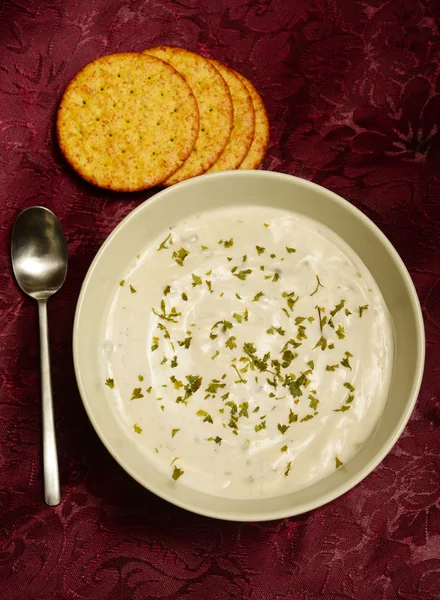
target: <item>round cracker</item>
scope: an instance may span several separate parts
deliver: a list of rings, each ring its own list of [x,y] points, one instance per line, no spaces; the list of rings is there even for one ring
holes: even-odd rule
[[[212,64],[216,67],[229,86],[233,104],[234,116],[232,132],[224,150],[218,159],[207,172],[214,172],[232,169],[236,169],[244,159],[248,152],[254,136],[255,122],[255,118],[254,109],[251,97],[247,89],[235,72],[216,60],[210,59]]]
[[[238,169],[257,169],[261,163],[268,147],[270,130],[268,116],[263,102],[258,92],[252,83],[239,73],[235,72],[245,85],[251,96],[255,113],[255,131],[253,140],[249,150],[245,158]]]
[[[171,66],[158,58],[136,53],[121,53],[102,57],[89,64],[72,79],[63,96],[57,115],[57,134],[60,147],[65,157],[78,174],[88,181],[100,187],[117,191],[133,191],[145,189],[161,183],[181,166],[191,152],[198,134],[199,122],[197,102],[184,78]]]
[[[217,159],[224,149],[231,133],[233,122],[233,108],[231,96],[228,85],[215,67],[206,59],[194,53],[179,47],[162,46],[145,50],[145,53],[161,59],[172,65],[186,80],[193,92],[198,104],[200,119],[199,134],[192,152],[181,168],[162,184],[168,186],[201,174],[207,170]]]

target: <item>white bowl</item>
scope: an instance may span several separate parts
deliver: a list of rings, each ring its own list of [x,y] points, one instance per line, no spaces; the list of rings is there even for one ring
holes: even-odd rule
[[[412,281],[402,261],[389,241],[366,216],[342,198],[320,186],[292,176],[267,171],[232,171],[198,177],[164,190],[138,207],[117,226],[98,252],[85,278],[76,309],[73,338],[73,348],[76,377],[85,408],[96,431],[111,454],[130,475],[149,490],[172,503],[197,513],[217,518],[241,521],[269,520],[296,515],[323,505],[351,489],[372,471],[393,447],[411,415],[420,388],[424,362],[424,329],[420,306]],[[129,263],[146,244],[173,223],[195,212],[239,204],[267,205],[301,213],[328,226],[348,243],[365,263],[379,286],[394,321],[396,341],[393,378],[385,410],[374,432],[355,456],[332,475],[303,490],[277,497],[258,499],[234,499],[217,497],[176,484],[147,462],[109,405],[102,381],[101,334],[105,325],[106,307],[114,294],[115,274],[123,273]]]

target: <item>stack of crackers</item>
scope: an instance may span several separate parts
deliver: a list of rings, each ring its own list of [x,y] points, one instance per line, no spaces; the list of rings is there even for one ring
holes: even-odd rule
[[[203,58],[197,54],[181,48],[163,46],[149,49],[142,53],[120,53],[102,57],[89,64],[72,79],[63,96],[57,115],[57,134],[60,147],[66,159],[79,175],[96,186],[117,191],[137,191],[160,185],[169,186],[200,174],[233,169],[256,169],[262,161],[268,144],[269,126],[265,107],[256,89],[246,78],[216,60]]]

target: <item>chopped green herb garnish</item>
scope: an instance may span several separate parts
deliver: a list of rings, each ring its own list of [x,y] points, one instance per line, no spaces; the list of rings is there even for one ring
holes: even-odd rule
[[[181,247],[178,251],[174,251],[172,255],[172,257],[175,261],[175,262],[181,266],[183,266],[185,260],[189,253],[185,248]]]
[[[142,428],[140,427],[136,424],[135,425],[134,423],[133,428],[135,432],[135,433],[140,434],[142,433]]]
[[[245,269],[247,270],[242,270],[237,273],[234,273],[234,276],[241,280],[245,280],[248,275],[252,273],[252,270],[250,269]]]
[[[275,258],[277,256],[273,253],[271,254],[270,255],[271,258]]]
[[[273,282],[277,282],[280,278],[280,276],[278,272],[276,272],[273,276],[272,280]]]
[[[318,291],[319,287],[324,287],[320,281],[319,277],[317,274],[315,275],[317,282],[317,284],[315,290],[309,295],[311,296],[315,295]]]
[[[231,350],[237,347],[236,341],[236,337],[234,336],[232,336],[228,338],[229,339],[225,342],[225,346]]]
[[[137,293],[137,291],[130,283],[129,289],[130,287],[130,291],[132,294]]]
[[[153,308],[152,307],[152,312],[158,317],[171,322],[177,323],[177,317],[182,316],[180,315],[183,313],[177,312],[175,307],[172,307],[169,313],[168,315],[166,311],[166,307],[164,299],[163,298],[160,305],[161,309],[162,312],[160,313]]]
[[[335,460],[336,469],[337,469],[344,464],[343,463],[336,455]]]
[[[212,282],[209,280],[205,280],[205,284],[206,284],[210,293],[213,293],[212,286]]]
[[[312,419],[313,417],[313,415],[309,414],[305,415],[300,421],[301,422],[305,422]]]
[[[175,355],[172,360],[170,364],[171,368],[176,368],[174,367],[178,366],[177,356]]]
[[[152,390],[152,386],[150,386],[150,387],[146,389],[147,393],[149,393],[150,394]]]
[[[350,383],[349,382],[345,382],[343,385],[350,391],[353,392],[355,391],[355,387]]]
[[[151,346],[151,351],[154,351],[158,349],[159,345],[159,337],[154,336],[152,339],[153,342]]]
[[[264,420],[258,424],[254,426],[254,430],[257,432],[262,431],[260,430],[266,429],[266,421]]]
[[[161,364],[161,365],[166,363],[168,359],[166,358],[168,357],[163,357],[163,358],[160,364]]]
[[[202,281],[201,277],[198,276],[194,274],[192,274],[192,287],[195,287],[199,285],[202,285],[203,281]]]
[[[164,296],[168,295],[169,294],[171,290],[171,286],[169,285],[168,285],[164,288],[163,292]]]
[[[286,249],[289,254],[291,253],[295,253],[296,251],[296,249],[295,248],[287,247],[286,245]]]
[[[361,318],[364,311],[368,309],[369,307],[369,305],[362,305],[364,306],[359,306],[359,317]]]
[[[172,429],[172,439],[180,430],[180,428],[175,428],[177,429]]]
[[[184,291],[181,296],[184,301],[188,301],[188,297],[186,293]]]
[[[144,379],[143,375],[139,374],[141,375],[138,375],[138,379],[141,383]]]
[[[232,237],[231,239],[226,241],[221,240],[220,239],[219,244],[223,244],[225,248],[233,247],[234,242]]]
[[[210,334],[210,338],[215,340],[218,336],[218,334],[214,333],[214,331],[220,324],[221,326],[221,330],[224,334],[229,328],[230,330],[233,326],[234,325],[230,322],[225,320],[220,320],[222,321],[218,321],[212,326]]]
[[[311,360],[307,362],[307,364],[313,371],[314,369],[314,362],[315,361]]]
[[[289,425],[284,425],[278,424],[277,427],[281,434],[283,434],[289,429]]]
[[[291,469],[292,461],[289,461],[287,465],[286,469],[284,473],[284,475],[286,478],[289,474]]]
[[[343,366],[352,370],[352,368],[349,362],[349,358],[353,356],[350,352],[345,352],[345,357],[341,362],[340,364]]]
[[[330,350],[334,349],[334,344],[332,343],[328,345],[328,347]]]
[[[299,325],[298,328],[297,335],[296,339],[300,341],[308,338],[305,332],[306,330],[305,326],[301,325]]]
[[[185,348],[185,349],[189,349],[192,339],[192,337],[188,337],[181,341],[178,341],[178,345]]]
[[[217,379],[213,379],[209,384],[205,391],[211,394],[215,394],[217,393],[219,389],[221,389],[225,388],[226,384],[222,383],[218,380]]]
[[[207,249],[209,248],[205,245],[202,245],[200,246],[202,250],[203,251],[209,250]]]
[[[203,422],[207,422],[212,424],[213,422],[211,415],[205,411],[201,409],[199,409],[196,414],[200,417],[203,417]]]
[[[233,318],[237,320],[240,324],[244,319],[244,321],[248,321],[248,309],[246,308],[244,312],[245,313],[239,314],[241,313],[233,313]]]
[[[144,396],[141,392],[142,387],[137,387],[139,388],[134,388],[132,395],[130,399],[131,400],[139,399],[144,397]]]
[[[348,316],[352,314],[351,311],[350,312],[348,308],[346,308],[345,311],[346,316]]]
[[[165,249],[169,249],[169,246],[166,246],[166,244],[169,240],[169,244],[172,245],[173,243],[171,235],[172,235],[171,232],[159,246],[157,249],[157,251],[159,251]]]
[[[309,401],[310,399],[309,407],[313,409],[311,410],[316,410],[317,408],[319,403],[319,399],[318,399],[311,394],[308,397]]]
[[[326,371],[330,371],[333,372],[337,369],[339,365],[337,364],[333,365],[327,365],[326,367]]]
[[[327,345],[327,341],[325,337],[321,336],[321,337],[317,343],[313,348],[314,349],[318,347],[321,347],[322,352],[323,351],[326,349]]]
[[[106,384],[110,389],[114,389],[114,379],[112,378],[107,378],[105,382],[105,386]]]
[[[176,481],[177,481],[184,473],[185,472],[176,466],[174,466],[173,474],[172,475],[172,479]]]
[[[297,422],[298,418],[298,415],[296,414],[290,409],[289,414],[289,424],[296,422]]]
[[[345,304],[345,300],[343,299],[341,299],[340,303],[335,306],[335,308],[331,311],[330,312],[331,317],[333,317],[343,308]]]
[[[219,445],[221,445],[222,439],[221,437],[217,436],[214,438],[215,437],[210,437],[209,436],[208,441],[212,441]]]
[[[336,332],[337,337],[340,339],[344,339],[345,337],[345,331],[343,326],[339,325],[338,326]]]
[[[264,223],[264,225],[267,229],[269,226],[269,224],[268,223]]]
[[[299,296],[298,295],[295,299],[295,292],[283,292],[282,295],[283,298],[286,298],[287,303],[290,310],[293,311],[294,306],[297,301],[299,300]]]
[[[288,446],[286,445],[284,445],[284,446],[280,448],[280,452],[286,452],[288,450]]]
[[[247,380],[242,377],[239,371],[236,366],[237,365],[232,364],[231,366],[236,372],[239,378],[239,379],[234,382],[236,383],[247,383]]]
[[[183,388],[183,382],[179,380],[173,375],[169,377],[171,378],[170,379],[173,384],[175,389],[180,389],[182,386]]]
[[[125,282],[125,280],[123,279],[121,280],[119,285],[122,287],[124,286]]]
[[[265,248],[257,245],[256,248],[258,256],[259,255],[260,255],[265,252]]]
[[[257,293],[254,297],[252,301],[253,302],[257,302],[263,295],[264,297],[264,293],[260,291],[260,292]]]
[[[220,353],[220,352],[218,349],[215,354],[211,357],[211,360],[214,360]]]
[[[241,300],[242,299],[240,295],[237,293],[235,295],[237,299]]]

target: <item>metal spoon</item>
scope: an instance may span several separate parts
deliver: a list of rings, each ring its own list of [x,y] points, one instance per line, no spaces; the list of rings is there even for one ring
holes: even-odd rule
[[[25,293],[38,301],[39,317],[42,403],[43,451],[44,484],[45,502],[49,505],[57,505],[60,501],[59,477],[51,384],[47,308],[47,299],[59,290],[65,281],[68,257],[65,236],[59,220],[51,211],[43,207],[35,206],[27,209],[20,213],[16,220],[13,228],[11,246],[12,267],[18,284]]]

